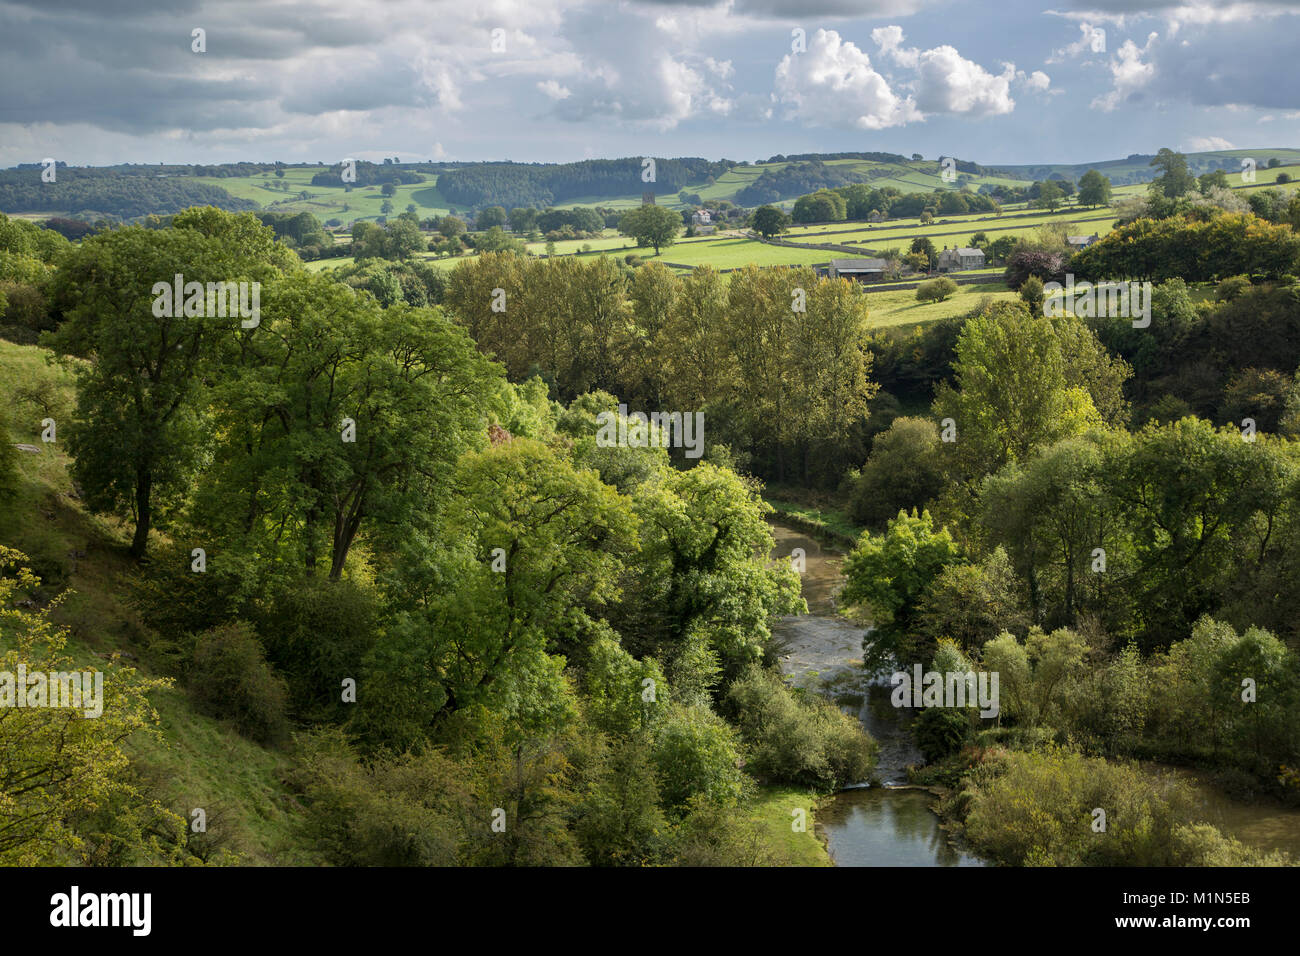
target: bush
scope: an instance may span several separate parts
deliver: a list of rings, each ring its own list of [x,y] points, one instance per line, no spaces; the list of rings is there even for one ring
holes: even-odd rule
[[[309,720],[344,719],[347,705],[341,702],[342,679],[358,677],[362,663],[376,639],[376,599],[372,592],[349,580],[331,581],[320,578],[307,578],[280,590],[263,604],[256,625],[265,642],[268,658],[287,676],[294,713]]]
[[[651,759],[659,776],[662,801],[666,808],[682,814],[696,797],[712,805],[723,807],[735,805],[741,795],[744,775],[739,768],[740,760],[735,733],[729,725],[705,707],[686,707],[674,706],[656,728],[652,744]]]
[[[958,291],[958,284],[949,277],[939,277],[934,279],[921,282],[916,289],[916,298],[918,302],[937,301],[943,301]]]
[[[1223,279],[1216,288],[1216,297],[1218,301],[1227,302],[1235,299],[1250,288],[1252,284],[1248,276],[1239,275]]]
[[[822,698],[805,696],[788,688],[778,675],[751,664],[730,687],[727,698],[747,749],[747,771],[769,781],[805,785],[827,790],[865,780],[872,767],[875,744],[856,721]]]
[[[1042,314],[1045,300],[1044,283],[1037,275],[1029,275],[1022,283],[1019,290],[1022,300],[1034,315]]]
[[[1005,282],[1012,290],[1019,290],[1027,278],[1033,275],[1044,281],[1059,281],[1063,279],[1065,264],[1065,256],[1060,253],[1028,249],[1017,249],[1008,257],[1004,275]]]
[[[1193,841],[1177,837],[1196,807],[1186,786],[1171,776],[1149,776],[1138,765],[1120,764],[1051,747],[1044,753],[1008,753],[1004,771],[975,784],[965,827],[966,837],[980,852],[1009,865],[1124,866],[1185,866],[1196,852]],[[1095,809],[1105,810],[1105,831],[1094,831]]]
[[[303,740],[293,780],[307,804],[302,824],[304,833],[327,863],[337,866],[450,866],[465,862],[472,801],[470,770],[436,751],[383,759],[368,765],[362,763],[339,731],[321,731]]]
[[[913,732],[917,745],[927,762],[932,763],[959,751],[964,744],[970,728],[970,722],[964,710],[940,707],[925,708],[913,724]]]
[[[857,523],[881,525],[902,510],[923,507],[943,490],[944,485],[938,429],[931,420],[905,416],[894,419],[888,430],[874,437],[871,454],[854,485],[849,505],[851,518]]]
[[[256,635],[246,623],[238,622],[207,630],[198,636],[186,676],[189,693],[199,711],[214,717],[230,720],[241,734],[260,743],[274,743],[285,739],[288,728],[285,714],[287,691],[283,681],[274,674],[265,659],[263,649]]]

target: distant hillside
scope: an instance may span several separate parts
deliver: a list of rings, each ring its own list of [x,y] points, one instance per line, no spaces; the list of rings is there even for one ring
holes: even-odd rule
[[[991,169],[992,173],[1033,180],[1047,179],[1055,174],[1076,180],[1090,169],[1095,169],[1107,176],[1115,186],[1151,182],[1160,170],[1149,166],[1155,154],[1133,154],[1125,158],[1077,164],[1041,164],[1001,166]],[[1218,151],[1185,153],[1190,171],[1197,175],[1219,169],[1229,172],[1241,172],[1241,159],[1253,158],[1259,167],[1264,167],[1269,159],[1276,158],[1285,165],[1300,163],[1300,149],[1288,148],[1261,148]]]
[[[42,183],[37,163],[0,171],[0,211],[15,214],[63,216],[91,220],[105,216],[128,220],[150,215],[168,215],[192,205],[210,204],[232,211],[249,209],[293,215],[306,212],[331,225],[378,219],[412,208],[418,216],[471,215],[489,206],[630,208],[640,204],[644,192],[654,192],[657,204],[678,209],[717,199],[748,207],[791,201],[819,189],[864,183],[875,189],[890,187],[904,194],[933,192],[937,188],[992,192],[999,186],[1020,187],[1055,176],[1076,180],[1089,169],[1100,169],[1117,187],[1149,182],[1155,174],[1147,154],[1080,164],[1034,164],[988,167],[969,160],[955,160],[956,179],[947,181],[940,159],[906,159],[900,154],[873,152],[779,154],[759,163],[691,158],[655,158],[654,182],[643,181],[643,160],[639,156],[556,164],[503,162],[357,162],[357,182],[343,184],[338,165],[253,162],[218,165],[121,165],[109,167],[59,167],[56,183]],[[1194,174],[1217,169],[1240,173],[1242,159],[1251,156],[1262,170],[1272,158],[1287,166],[1300,163],[1300,148],[1263,148],[1186,154]]]

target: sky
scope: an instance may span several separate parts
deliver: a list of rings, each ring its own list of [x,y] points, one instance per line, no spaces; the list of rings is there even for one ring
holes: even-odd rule
[[[952,156],[984,164],[1092,162],[1170,147],[1185,150],[1300,146],[1300,0],[1202,3],[1137,0],[996,0],[396,0],[0,0],[0,167],[52,157],[75,166],[119,163],[334,162],[344,159],[564,161],[650,155],[760,160],[779,153],[865,151]]]

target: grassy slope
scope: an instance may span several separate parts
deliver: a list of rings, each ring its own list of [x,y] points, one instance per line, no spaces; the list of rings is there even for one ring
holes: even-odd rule
[[[787,786],[770,785],[761,787],[749,805],[750,817],[767,837],[767,843],[777,855],[785,861],[784,865],[801,866],[832,866],[831,860],[826,848],[815,835],[814,827],[817,796],[809,791]],[[805,810],[806,830],[797,833],[792,826],[795,818],[792,812],[796,808]]]
[[[0,542],[23,551],[50,586],[66,585],[72,592],[54,618],[71,630],[68,652],[80,663],[94,665],[101,656],[118,650],[142,659],[132,664],[151,674],[146,648],[152,634],[123,599],[132,565],[125,555],[124,528],[88,515],[80,505],[67,472],[68,459],[60,445],[40,442],[41,419],[51,414],[59,423],[69,412],[70,373],[46,362],[46,350],[0,341],[0,402],[13,441],[40,446],[40,454],[20,453],[22,488],[15,505],[0,512]],[[292,799],[282,782],[289,763],[285,754],[254,745],[220,723],[194,712],[184,691],[175,687],[154,696],[164,740],[141,734],[128,742],[138,773],[164,805],[188,819],[190,810],[199,806],[207,812],[209,837],[254,863],[313,863],[294,842],[289,813]],[[29,396],[42,394],[50,404],[43,406]]]

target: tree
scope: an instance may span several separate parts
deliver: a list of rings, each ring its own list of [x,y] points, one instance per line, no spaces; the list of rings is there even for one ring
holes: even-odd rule
[[[618,227],[621,234],[635,238],[639,246],[654,246],[656,256],[660,254],[661,247],[672,245],[681,227],[680,217],[670,209],[655,205],[643,205],[628,212],[620,219]]]
[[[383,184],[381,187],[381,194],[385,197],[391,197],[395,195],[396,187],[394,183],[389,182]]]
[[[1222,168],[1202,174],[1197,180],[1201,194],[1208,196],[1213,188],[1228,189],[1230,185],[1227,175]]]
[[[285,280],[266,291],[262,325],[244,346],[237,364],[216,388],[213,413],[221,434],[235,437],[219,446],[209,469],[200,516],[218,539],[260,555],[264,564],[284,563],[312,574],[325,562],[331,581],[341,577],[348,554],[365,527],[372,546],[394,548],[428,531],[440,502],[447,496],[452,466],[462,450],[484,443],[482,410],[490,405],[497,372],[477,351],[465,332],[435,311],[396,304],[383,311],[375,301],[330,278],[306,275]]]
[[[910,246],[910,252],[916,254],[923,254],[926,258],[926,271],[932,270],[936,255],[936,250],[933,242],[927,237],[921,237],[914,238]]]
[[[386,215],[392,212],[395,207],[390,200],[384,200],[381,206],[381,213]]]
[[[438,230],[448,239],[453,239],[463,234],[466,230],[466,226],[465,222],[456,216],[449,215],[444,217],[439,221]]]
[[[158,837],[178,843],[183,839],[184,821],[161,807],[154,812],[134,781],[131,752],[124,742],[142,733],[156,733],[159,716],[147,697],[168,687],[171,681],[142,677],[115,659],[98,665],[98,670],[79,669],[66,650],[70,631],[51,622],[52,607],[35,611],[26,595],[38,592],[41,582],[28,568],[26,555],[0,545],[0,648],[0,671],[12,679],[21,666],[30,674],[60,672],[103,679],[99,714],[90,716],[83,710],[44,706],[15,707],[13,698],[4,703],[0,733],[0,864],[15,866],[59,865],[96,862],[104,844],[114,844],[118,864],[142,861],[136,856]],[[107,810],[117,817],[112,834],[95,833],[95,813]],[[29,702],[34,691],[20,684],[9,693],[24,694]]]
[[[1096,207],[1109,204],[1111,200],[1111,191],[1112,187],[1109,178],[1094,169],[1090,169],[1083,174],[1079,181],[1078,196],[1078,204]]]
[[[868,670],[879,669],[892,659],[900,665],[919,660],[914,640],[921,600],[926,590],[945,567],[961,560],[958,547],[946,529],[935,530],[930,512],[913,510],[909,513],[900,512],[889,524],[883,535],[863,534],[844,563],[845,584],[841,597],[848,605],[862,607],[870,613],[875,630],[863,656]]]
[[[1150,161],[1149,166],[1161,168],[1162,172],[1152,182],[1151,189],[1169,199],[1176,199],[1197,188],[1197,179],[1189,172],[1186,155],[1166,148],[1161,148],[1155,158]]]
[[[1033,205],[1039,208],[1044,208],[1053,213],[1061,204],[1065,195],[1060,185],[1053,181],[1046,181],[1040,185],[1038,198],[1033,201]]]
[[[506,210],[498,205],[484,208],[478,214],[475,219],[476,228],[482,232],[493,227],[504,227],[508,220]]]
[[[1000,303],[967,321],[958,337],[954,367],[955,387],[941,383],[934,402],[935,418],[954,420],[958,439],[944,448],[952,465],[967,479],[977,480],[1009,461],[1023,461],[1037,448],[1081,431],[1101,421],[1087,389],[1068,382],[1059,336],[1052,324],[1018,304]]]
[[[902,510],[922,508],[942,491],[944,478],[939,456],[939,433],[933,422],[928,419],[901,416],[893,420],[888,430],[877,435],[873,441],[871,455],[862,469],[853,490],[850,507],[854,521],[879,525]]]
[[[537,228],[537,210],[530,207],[517,207],[510,210],[508,220],[510,227],[513,232],[521,234],[528,233]]]
[[[763,238],[771,238],[785,231],[791,222],[790,217],[778,207],[770,205],[764,205],[755,210],[752,220],[752,226]]]
[[[293,253],[276,244],[273,231],[247,212],[236,216],[210,208],[186,211],[167,229],[124,228],[102,233],[83,241],[70,255],[56,281],[56,300],[66,303],[64,323],[50,340],[57,352],[92,358],[77,371],[77,409],[64,434],[75,460],[71,469],[91,510],[119,515],[135,522],[130,554],[138,560],[145,556],[150,529],[179,507],[204,450],[204,431],[199,400],[202,379],[220,369],[219,357],[240,331],[239,309],[227,309],[227,317],[207,316],[207,297],[172,304],[170,309],[154,290],[161,276],[171,296],[170,278],[179,273],[187,284],[270,280]]]
[[[1036,275],[1031,274],[1022,282],[1019,290],[1021,299],[1033,314],[1039,314],[1043,311],[1045,295],[1043,281]]]

